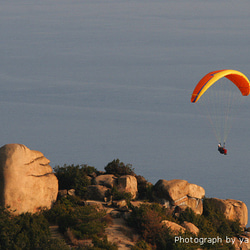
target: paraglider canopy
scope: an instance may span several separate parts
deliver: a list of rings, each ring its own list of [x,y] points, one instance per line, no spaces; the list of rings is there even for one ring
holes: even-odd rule
[[[235,70],[231,70],[227,69],[228,70],[220,70],[211,72],[204,76],[199,82],[196,86],[194,90],[191,98],[191,102],[193,103],[197,102],[202,95],[206,92],[208,88],[212,86],[215,82],[224,77],[225,77],[234,83],[238,88],[241,91],[242,95],[246,96],[249,95],[250,91],[250,83],[248,79],[244,74],[240,72]]]

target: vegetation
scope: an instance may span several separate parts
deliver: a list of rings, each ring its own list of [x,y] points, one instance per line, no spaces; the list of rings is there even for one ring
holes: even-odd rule
[[[109,242],[105,233],[105,229],[112,219],[103,210],[99,210],[94,206],[84,205],[87,187],[91,184],[89,176],[94,176],[99,173],[95,168],[86,165],[68,166],[61,167],[57,166],[54,170],[59,182],[60,189],[75,189],[75,196],[71,196],[59,197],[52,209],[33,214],[26,213],[15,217],[8,209],[0,208],[0,249],[28,249],[65,250],[69,249],[65,242],[57,239],[51,239],[49,224],[57,224],[61,233],[67,236],[70,241],[74,243],[75,249],[100,250],[104,249],[111,250],[118,250],[117,245]],[[185,221],[190,222],[197,226],[200,230],[198,235],[196,236],[188,232],[183,233],[179,231],[178,235],[184,238],[190,237],[205,238],[214,238],[218,237],[222,238],[239,236],[243,233],[239,221],[230,221],[210,202],[208,198],[203,198],[203,215],[196,215],[192,210],[188,208],[177,216],[173,216],[172,210],[168,209],[157,203],[144,203],[139,207],[133,207],[130,202],[131,200],[131,194],[117,191],[119,190],[115,186],[111,191],[114,200],[125,199],[132,211],[127,221],[129,226],[136,229],[140,236],[140,238],[131,250],[138,250],[140,249],[151,250],[159,249],[164,250],[197,249],[197,244],[191,242],[183,244],[175,242],[175,234],[167,227],[162,224],[162,220],[166,220],[181,224]],[[133,170],[130,164],[126,165],[117,159],[112,161],[105,167],[106,173],[113,174],[117,176],[131,174],[137,177],[138,184],[139,198],[153,201],[152,186],[141,176],[136,176]],[[211,244],[204,242],[204,244],[198,244],[198,247],[204,249],[234,249],[233,244],[220,244],[222,243]],[[92,239],[92,245],[88,246],[80,246],[80,242],[87,239]]]
[[[143,241],[150,245],[152,249],[173,249],[174,243],[174,237],[168,227],[162,227],[161,221],[166,219],[171,220],[175,220],[170,214],[168,210],[158,204],[154,204],[143,204],[139,207],[134,207],[128,222],[130,226],[135,227],[138,233],[139,231]]]
[[[138,190],[138,199],[142,200],[153,201],[153,185],[147,181],[146,180],[143,176],[137,175],[136,178],[137,178]]]
[[[185,221],[191,222],[201,230],[197,236],[187,232],[185,233],[178,232],[178,236],[185,238],[195,237],[200,239],[209,238],[214,238],[218,237],[222,239],[229,237],[239,236],[242,235],[242,229],[238,221],[231,221],[226,219],[225,215],[216,209],[217,208],[211,205],[205,197],[204,202],[204,211],[203,215],[196,215],[191,209],[187,208],[184,212],[180,213],[180,216],[176,218],[171,215],[170,210],[163,207],[158,204],[142,205],[138,208],[134,207],[128,222],[130,226],[135,227],[140,234],[143,242],[146,242],[153,249],[197,249],[197,244],[191,242],[183,244],[174,241],[175,234],[168,228],[163,226],[161,222],[163,220],[167,220],[172,221],[178,224],[181,224]],[[220,242],[213,244],[206,242],[198,246],[201,248],[208,249],[234,249],[233,244],[221,244]],[[145,245],[143,249],[148,249],[148,245]]]
[[[77,239],[90,239],[96,236],[100,237],[104,236],[105,222],[102,218],[106,215],[104,211],[97,211],[94,206],[83,206],[79,204],[79,200],[71,196],[68,196],[57,201],[53,208],[45,212],[46,216],[51,223],[55,223],[59,225],[59,228],[62,233],[66,233],[69,228],[76,238]]]
[[[28,213],[22,214],[18,216],[13,216],[8,210],[4,208],[0,208],[0,249],[25,249],[29,250],[38,249],[63,249],[61,242],[57,240],[55,245],[55,241],[50,239],[49,225],[43,214],[33,214]]]
[[[139,241],[130,249],[133,250],[149,250],[153,249],[151,247],[146,241],[142,240],[140,241]]]
[[[135,174],[131,164],[128,164],[126,165],[118,159],[117,159],[107,164],[107,166],[105,168],[107,174],[113,174],[118,177],[124,175],[132,175],[134,176]]]
[[[113,200],[126,200],[128,204],[132,199],[132,194],[128,192],[122,192],[117,189],[117,187],[113,187],[111,191],[113,198]]]
[[[59,190],[67,189],[67,190],[71,189],[75,189],[75,191],[76,195],[81,197],[82,198],[86,198],[86,192],[87,188],[91,183],[90,178],[89,180],[88,175],[98,172],[97,171],[94,167],[92,167],[85,165],[76,165],[78,166],[70,165],[71,166],[64,165],[63,167],[57,166],[54,169],[55,175],[57,176],[59,184]]]

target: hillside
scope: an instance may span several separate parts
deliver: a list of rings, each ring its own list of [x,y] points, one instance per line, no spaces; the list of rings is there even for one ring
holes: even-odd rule
[[[113,160],[107,164],[103,171],[99,171],[94,167],[86,165],[67,165],[55,167],[53,173],[48,164],[48,160],[40,153],[36,151],[32,152],[26,147],[14,144],[2,147],[0,151],[0,162],[1,176],[3,185],[0,215],[0,235],[1,249],[100,249],[114,250],[119,249],[161,249],[250,249],[250,229],[246,227],[248,220],[248,211],[244,202],[231,199],[222,200],[222,199],[205,197],[205,188],[184,180],[177,179],[171,180],[160,180],[154,185],[141,176],[136,174],[131,164],[125,164],[118,159]],[[25,190],[26,198],[17,200],[8,195],[11,206],[4,203],[4,193],[10,193],[14,190],[20,197]],[[24,176],[22,182],[15,182],[16,173]],[[32,180],[32,184],[25,185],[26,181]],[[47,181],[53,179],[53,186]],[[44,174],[41,169],[47,169]],[[40,200],[42,196],[46,201]],[[55,190],[58,185],[59,191]]]

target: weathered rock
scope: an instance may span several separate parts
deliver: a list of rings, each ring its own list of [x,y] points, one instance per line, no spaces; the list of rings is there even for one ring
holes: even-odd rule
[[[197,236],[199,233],[199,228],[197,227],[192,223],[186,221],[185,220],[182,224],[183,227],[187,229],[185,230],[187,230]]]
[[[67,191],[67,194],[70,196],[75,196],[75,189],[71,189]]]
[[[212,198],[207,199],[207,200],[210,204],[218,209],[223,212],[227,219],[232,220],[239,220],[240,224],[244,227],[247,225],[248,221],[248,211],[247,207],[245,203],[241,201],[230,199],[222,200],[224,199]]]
[[[205,189],[195,184],[191,184],[186,181],[187,180],[181,180],[175,179],[173,180],[159,180],[155,185],[153,189],[154,189],[154,194],[157,198],[164,199],[167,201],[169,201],[171,206],[177,206],[185,208],[186,207],[190,207],[197,214],[202,214],[203,210],[202,200],[201,200],[205,194]]]
[[[195,184],[191,184],[189,183],[185,180],[173,179],[175,180],[168,180],[170,181],[164,180],[160,180],[155,184],[154,189],[159,198],[168,198],[174,201],[181,199],[185,196],[188,196],[194,198],[201,199],[205,194],[205,189]]]
[[[234,242],[234,246],[235,250],[246,250],[250,249],[248,248],[247,243],[245,243],[243,238],[239,239],[237,237],[233,237]]]
[[[199,186],[198,185],[189,183],[188,188],[189,188],[187,196],[188,195],[190,197],[198,199],[202,199],[205,195],[205,191],[203,187]]]
[[[82,203],[86,206],[95,206],[98,211],[104,210],[103,202],[92,200],[87,200]]]
[[[130,201],[130,204],[134,207],[139,208],[141,205],[145,204],[149,205],[151,203],[144,201],[134,200],[136,201]]]
[[[158,197],[160,198],[164,198],[169,199],[173,201],[178,200],[187,195],[189,190],[188,183],[186,180],[179,180],[173,179],[175,180],[168,180],[170,181],[164,180],[160,180],[155,184],[154,189],[156,192]]]
[[[137,180],[135,176],[127,175],[123,175],[125,176],[121,176],[118,180],[118,190],[121,192],[126,192],[131,193],[132,197],[132,199],[135,199],[137,195],[138,191],[137,186]]]
[[[183,211],[187,208],[191,208],[196,214],[200,214],[200,216],[203,212],[203,204],[201,199],[200,199],[186,196],[181,199],[177,200],[179,201],[174,201],[173,206],[177,206],[179,207],[181,211]]]
[[[66,197],[68,193],[69,192],[65,189],[63,190],[59,190],[58,192],[58,196],[61,197]]]
[[[170,229],[173,233],[174,234],[183,233],[187,230],[185,228],[174,222],[172,222],[167,220],[163,220],[161,223],[162,225],[170,228]]]
[[[58,190],[58,181],[56,177],[52,172],[51,166],[49,165],[50,161],[39,151],[32,150],[21,144],[7,144],[0,148],[0,204],[5,207],[10,206],[10,210],[15,210],[14,214],[29,212],[33,213],[38,211],[42,208],[50,208],[57,198]]]
[[[128,206],[126,200],[117,200],[119,201],[114,201],[113,200],[112,205],[117,208],[121,211],[122,210],[123,211],[127,211],[128,210]]]
[[[125,199],[121,200],[117,200],[112,202],[112,204],[114,207],[121,208],[127,206],[127,203]]]
[[[100,185],[91,185],[87,187],[87,192],[86,194],[88,199],[93,200],[104,201],[104,198],[110,195],[110,189],[104,186]]]
[[[240,241],[244,243],[243,244],[248,248],[246,249],[250,249],[250,235],[242,235],[244,236],[240,236]]]
[[[105,186],[109,188],[113,188],[114,184],[115,185],[117,177],[116,177],[112,174],[106,174],[104,175],[100,175],[95,178],[94,177],[93,184],[96,185],[101,185]]]

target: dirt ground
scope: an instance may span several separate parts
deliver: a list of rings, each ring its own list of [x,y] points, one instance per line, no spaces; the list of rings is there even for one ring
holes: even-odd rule
[[[135,243],[136,238],[137,236],[136,235],[131,228],[127,227],[123,218],[113,218],[113,223],[106,228],[106,232],[108,239],[108,241],[116,243],[118,245],[118,249],[121,250],[129,250]]]

